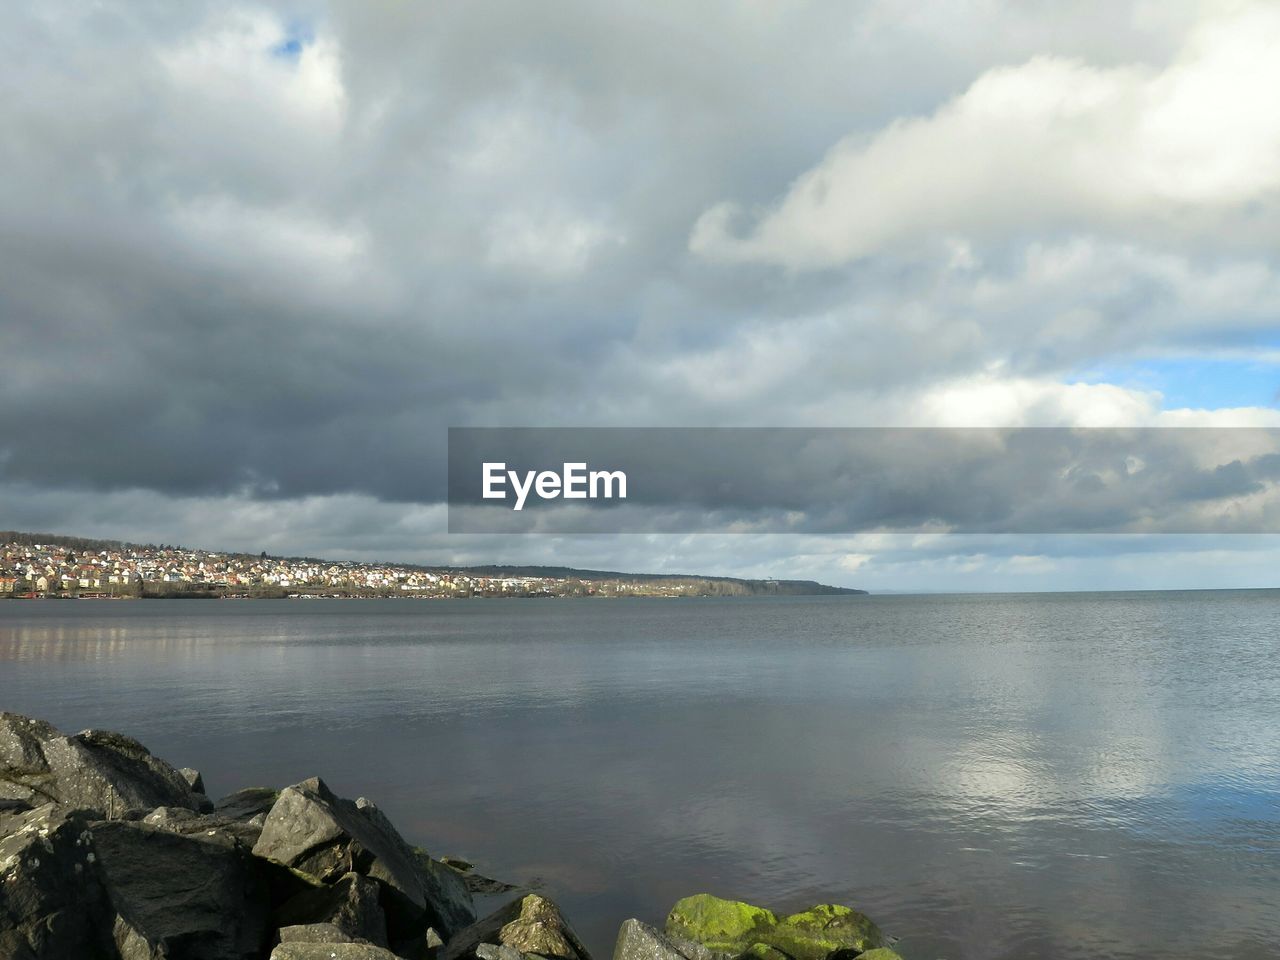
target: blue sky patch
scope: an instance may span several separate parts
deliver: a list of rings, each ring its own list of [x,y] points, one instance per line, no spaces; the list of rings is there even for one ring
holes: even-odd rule
[[[314,31],[309,24],[298,22],[288,24],[283,39],[269,50],[270,54],[275,57],[290,60],[297,60],[304,48],[314,42]]]
[[[1152,358],[1088,368],[1069,378],[1069,382],[1108,383],[1131,389],[1146,391],[1156,390],[1164,395],[1164,408],[1215,409],[1241,407],[1280,407],[1280,347],[1260,350],[1257,359],[1244,356],[1191,356]]]

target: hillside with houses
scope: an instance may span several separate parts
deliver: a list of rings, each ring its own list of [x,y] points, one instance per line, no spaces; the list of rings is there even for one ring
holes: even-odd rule
[[[0,533],[0,598],[201,598],[419,597],[424,598],[620,596],[712,596],[854,594],[862,592],[805,581],[754,580],[686,575],[656,575],[530,567],[428,567],[400,564],[326,560],[221,552],[166,545],[145,545],[42,534]]]

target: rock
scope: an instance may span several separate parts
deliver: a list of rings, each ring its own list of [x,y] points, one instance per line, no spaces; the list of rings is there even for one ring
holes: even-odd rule
[[[513,947],[484,943],[477,946],[476,953],[477,960],[525,960],[525,955]]]
[[[824,904],[781,918],[771,937],[761,941],[779,949],[796,960],[822,960],[837,950],[867,951],[884,946],[885,939],[878,927],[865,915],[846,906]]]
[[[475,957],[476,949],[483,943],[500,943],[499,932],[510,922],[519,916],[521,901],[517,899],[508,903],[447,939],[439,960],[458,960]]]
[[[668,936],[696,942],[717,951],[740,954],[755,942],[767,942],[763,937],[777,925],[777,918],[771,911],[742,902],[725,900],[706,894],[699,894],[680,900],[672,909],[667,919],[665,931]]]
[[[100,810],[110,819],[120,818],[133,809],[149,810],[163,805],[198,809],[200,804],[182,775],[165,761],[155,757],[138,741],[116,733],[89,730],[71,737],[54,737],[43,742],[41,747],[54,781],[53,788],[60,803]]]
[[[85,814],[68,811],[50,803],[24,813],[0,815],[0,956],[10,960],[100,960],[116,957],[108,935],[111,914],[100,882]]]
[[[69,738],[62,736],[58,730],[45,722],[9,713],[0,714],[0,799],[24,802],[33,807],[52,800],[69,806],[103,811],[108,818],[124,817],[129,811],[166,805],[200,809],[202,797],[194,792],[182,775],[167,763],[151,755],[137,740],[115,733],[88,730]]]
[[[193,768],[182,768],[177,771],[188,784],[196,801],[196,807],[201,813],[212,813],[215,807],[207,796],[201,772]]]
[[[501,929],[499,936],[500,942],[526,953],[533,953],[545,957],[563,958],[567,960],[589,960],[589,955],[555,904],[537,894],[530,894],[521,899],[519,915]]]
[[[426,869],[410,847],[380,811],[365,800],[362,805],[336,797],[320,779],[314,778],[284,789],[272,808],[253,853],[274,860],[328,882],[352,871],[371,877],[383,883],[383,905],[387,918],[389,936],[394,940],[420,936],[427,926],[434,926],[446,937],[475,916],[463,883],[452,884]]]
[[[249,821],[260,815],[264,817],[268,814],[279,796],[279,791],[271,788],[259,787],[251,787],[237,791],[222,798],[214,803],[214,809],[217,814],[233,819]]]
[[[397,955],[383,948],[367,944],[347,943],[319,943],[289,942],[278,945],[270,954],[270,960],[400,960]]]
[[[140,822],[153,826],[165,826],[174,828],[171,832],[181,832],[178,827],[183,824],[198,822],[206,818],[190,808],[161,806],[154,809],[140,818]]]
[[[474,872],[474,864],[464,859],[446,855],[432,862],[448,868],[461,876],[467,891],[473,894],[491,895],[504,893],[519,889],[516,885],[493,879]],[[415,851],[425,856],[425,852],[415,847]]]
[[[390,821],[375,804],[361,796],[355,802],[356,808],[394,845],[401,849],[417,867],[427,901],[442,929],[451,932],[462,928],[477,920],[472,898],[466,883],[456,872],[433,859],[423,849],[408,845]]]
[[[442,944],[441,939],[431,927],[423,935],[391,944],[388,948],[398,956],[410,960],[437,960]]]
[[[715,950],[741,956],[749,953],[760,960],[779,960],[774,951],[778,951],[795,960],[823,960],[836,951],[862,952],[884,945],[883,934],[868,917],[846,906],[825,904],[779,919],[771,911],[742,902],[723,900],[703,893],[678,901],[667,920],[667,935],[694,941]]]
[[[59,736],[61,732],[47,722],[8,712],[0,712],[0,766],[21,769],[48,769],[41,746],[44,741]]]
[[[418,937],[392,944],[389,948],[399,956],[411,960],[435,960],[444,942],[433,928],[427,928],[424,934]]]
[[[489,896],[507,893],[520,889],[517,885],[512,884],[490,878],[474,873],[468,873],[463,876],[466,890],[470,893]]]
[[[458,931],[476,921],[472,890],[471,878],[461,875],[455,870],[432,858],[423,849],[414,847],[410,852],[419,869],[428,900],[435,904],[437,914],[445,930]],[[367,807],[360,808],[368,815],[373,811],[385,822],[385,817],[375,808]],[[394,830],[390,823],[386,821],[386,828]],[[486,878],[471,876],[482,882]],[[507,892],[503,889],[494,892]]]
[[[699,943],[666,935],[655,928],[636,919],[624,921],[620,929],[612,960],[725,960],[730,954],[719,953]]]
[[[317,923],[282,927],[279,931],[279,938],[282,943],[296,942],[311,943],[348,943],[355,942],[354,938],[332,923]]]
[[[195,960],[237,960],[259,956],[266,944],[270,890],[248,850],[233,840],[184,836],[139,823],[109,821],[93,824],[93,842],[107,894],[118,917],[113,931],[122,960],[156,960],[178,956]]]
[[[278,927],[293,926],[330,925],[340,930],[352,940],[363,940],[384,947],[388,945],[386,919],[380,900],[380,887],[376,881],[355,873],[348,873],[331,885],[324,885],[301,893],[284,903],[273,916],[273,925]]]
[[[440,960],[455,960],[477,956],[477,948],[484,943],[509,946],[521,952],[562,960],[591,960],[588,952],[554,903],[536,894],[530,894],[508,904],[458,933],[446,943]]]
[[[430,862],[437,867],[442,867],[461,878],[466,891],[470,894],[494,895],[510,892],[521,888],[516,885],[493,879],[475,872],[469,862],[465,869],[457,866],[458,862],[467,863],[447,856]],[[422,857],[428,857],[425,852],[415,847],[415,852]]]
[[[233,838],[250,851],[255,844],[261,832],[261,825],[248,821],[236,820],[216,814],[202,814],[183,807],[159,807],[141,818],[141,823],[181,835],[226,840]]]
[[[5,769],[0,772],[0,802],[7,811],[27,811],[50,802],[57,802],[57,797],[52,788],[53,779],[51,775]]]
[[[524,895],[477,922],[471,894],[515,889],[474,873],[472,863],[452,856],[438,860],[409,845],[373,802],[337,798],[318,777],[284,789],[249,788],[210,803],[199,770],[177,770],[126,735],[90,730],[68,737],[43,721],[0,712],[0,958],[8,960],[259,960],[274,940],[271,960],[592,960],[556,905],[538,894]],[[780,918],[762,907],[701,894],[677,902],[662,931],[630,919],[620,929],[613,960],[900,960],[871,919],[846,906],[824,904]]]
[[[0,712],[0,800],[11,809],[25,808],[30,809],[58,799],[42,746],[44,741],[60,735],[58,730],[46,722],[12,713]]]

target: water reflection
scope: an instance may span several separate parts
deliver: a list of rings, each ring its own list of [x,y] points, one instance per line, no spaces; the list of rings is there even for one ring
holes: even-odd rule
[[[419,841],[520,880],[541,879],[571,912],[592,948],[604,956],[624,915],[657,921],[674,899],[701,888],[790,908],[829,898],[859,903],[899,936],[909,957],[1194,957],[1275,957],[1280,925],[1273,903],[1280,881],[1280,652],[1275,632],[1280,596],[1258,593],[693,602],[256,603],[0,604],[0,705],[43,715],[65,727],[112,726],[136,733],[162,755],[203,768],[212,791],[323,774],[342,792],[372,795]]]

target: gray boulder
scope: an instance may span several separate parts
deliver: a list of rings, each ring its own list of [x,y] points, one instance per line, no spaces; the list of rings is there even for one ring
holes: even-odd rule
[[[270,953],[270,960],[401,960],[397,955],[383,948],[367,944],[347,943],[331,943],[283,942]]]
[[[191,790],[198,809],[204,813],[214,812],[214,805],[208,797],[201,773],[196,769],[187,767],[179,769],[178,772],[187,783]]]
[[[506,945],[499,945],[484,943],[477,946],[476,951],[477,960],[525,960],[526,955],[514,948]]]
[[[590,955],[557,906],[551,901],[536,894],[530,894],[508,904],[459,932],[447,941],[440,960],[467,960],[478,956],[478,949],[485,944],[510,947],[520,952],[560,960],[590,960]]]
[[[305,876],[279,864],[249,855],[261,831],[261,822],[235,820],[216,814],[198,814],[185,808],[159,807],[142,817],[139,822],[146,826],[178,835],[191,837],[236,851],[239,856],[248,857],[256,873],[266,885],[268,908],[273,909],[304,892],[314,889],[318,884],[309,881]]]
[[[44,741],[60,735],[58,730],[46,722],[8,712],[0,712],[0,798],[9,808],[33,808],[58,799],[42,747]]]
[[[237,820],[249,821],[259,816],[266,818],[279,796],[279,791],[271,788],[261,787],[249,787],[235,792],[215,801],[214,810],[217,814]]]
[[[172,833],[140,823],[109,821],[93,824],[93,843],[104,885],[116,918],[113,934],[122,960],[157,960],[180,957],[190,960],[242,960],[260,956],[266,945],[270,893],[262,873],[243,845],[223,837],[199,838]]]
[[[0,800],[20,801],[34,807],[51,800],[72,807],[102,811],[109,819],[122,818],[135,810],[148,810],[164,805],[200,809],[205,798],[194,792],[184,776],[132,738],[110,732],[89,730],[67,738],[48,723],[16,714],[0,713]]]
[[[281,927],[279,933],[280,942],[285,943],[295,942],[304,943],[352,943],[357,941],[338,927],[329,923],[310,924]]]
[[[141,818],[141,823],[176,834],[217,840],[224,843],[233,840],[242,844],[250,851],[261,833],[261,823],[237,820],[214,813],[202,814],[184,807],[174,807],[162,806],[155,809]]]
[[[636,919],[629,919],[621,925],[612,960],[726,960],[735,954],[717,952],[699,943],[668,935],[657,929]]]
[[[271,923],[276,927],[331,926],[339,930],[351,940],[363,940],[381,946],[387,946],[387,923],[380,899],[381,889],[378,882],[356,873],[348,873],[332,884],[323,885],[301,893],[287,901],[277,910]]]
[[[53,781],[53,789],[60,803],[103,811],[108,819],[120,818],[132,810],[149,810],[159,806],[176,806],[198,809],[200,803],[181,774],[166,762],[154,756],[139,742],[123,735],[105,731],[88,730],[70,737],[54,737],[43,742],[41,746]]]
[[[82,813],[66,811],[51,803],[19,814],[0,814],[0,956],[10,960],[99,960],[114,957],[114,949],[104,931],[109,928],[110,911],[99,879],[87,821]]]
[[[56,728],[44,721],[8,712],[0,712],[0,767],[10,767],[24,769],[42,769],[46,767],[41,745],[44,741],[60,735]]]
[[[359,804],[338,797],[317,777],[284,789],[272,808],[253,853],[300,870],[328,883],[352,871],[378,880],[384,888],[383,904],[392,941],[418,936],[431,925],[447,936],[460,927],[461,921],[475,918],[464,883],[454,884],[432,874],[381,812],[365,800]]]

